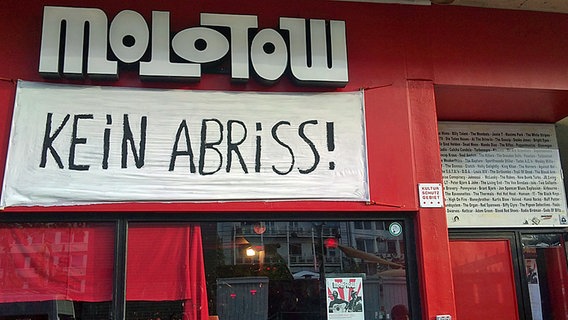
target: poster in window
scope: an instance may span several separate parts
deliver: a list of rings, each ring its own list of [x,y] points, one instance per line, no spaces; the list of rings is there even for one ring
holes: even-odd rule
[[[525,259],[526,273],[527,280],[529,291],[529,296],[531,305],[531,309],[533,320],[543,320],[543,315],[541,301],[542,300],[539,283],[538,268],[536,259]]]
[[[364,307],[362,277],[341,277],[339,278],[326,278],[327,304],[327,311],[328,319],[347,319],[364,320]]]

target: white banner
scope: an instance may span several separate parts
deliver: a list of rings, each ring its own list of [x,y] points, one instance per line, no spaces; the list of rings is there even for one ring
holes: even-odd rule
[[[458,122],[439,122],[439,134],[447,215],[449,227],[522,226],[556,226],[568,224],[563,176],[554,125],[549,124],[478,123]]]
[[[2,206],[67,205],[114,202],[160,201],[301,200],[332,200],[365,201],[369,199],[363,105],[364,98],[362,92],[340,93],[265,93],[173,90],[57,85],[41,83],[19,82],[18,86],[2,195]]]

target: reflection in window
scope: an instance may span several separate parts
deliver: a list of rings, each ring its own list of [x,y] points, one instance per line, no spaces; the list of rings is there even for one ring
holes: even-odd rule
[[[210,315],[219,315],[220,319],[236,319],[237,315],[249,319],[326,319],[335,317],[328,312],[361,312],[361,319],[385,319],[395,305],[409,306],[407,297],[405,245],[403,235],[392,236],[388,230],[389,221],[305,221],[283,222],[224,222],[207,224],[208,237],[204,237],[205,259]],[[333,300],[334,293],[346,302],[343,306],[335,301],[332,308],[328,308]],[[349,302],[357,297],[361,302],[353,301],[348,308]]]
[[[49,315],[51,319],[108,319],[113,286],[114,246],[115,237],[113,224],[77,223],[11,223],[9,224],[0,224],[0,317],[13,317],[20,319],[25,316],[29,318]]]
[[[397,305],[409,306],[406,273],[405,243],[403,234],[393,235],[388,232],[391,221],[247,221],[187,223],[128,222],[126,249],[126,320],[189,319],[208,320],[210,315],[218,315],[221,320],[246,319],[310,320],[340,318],[343,312],[359,313],[357,319],[387,319],[387,314]],[[0,224],[0,319],[38,319],[22,313],[6,315],[4,310],[31,310],[29,303],[45,308],[56,306],[61,320],[110,320],[114,276],[115,224],[77,223],[38,224]]]
[[[524,233],[522,235],[523,255],[525,267],[526,282],[528,286],[529,297],[531,304],[531,308],[532,318],[536,320],[541,319],[557,319],[564,318],[568,311],[568,307],[564,304],[559,302],[558,297],[562,297],[565,293],[565,284],[568,280],[568,271],[566,261],[565,241],[560,233],[541,234],[541,233],[536,234]]]
[[[297,256],[301,257],[302,255],[302,244],[300,243],[290,243],[289,246],[289,252],[290,256]]]

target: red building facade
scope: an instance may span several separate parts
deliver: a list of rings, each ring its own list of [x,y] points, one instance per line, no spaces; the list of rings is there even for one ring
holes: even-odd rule
[[[194,272],[204,268],[203,257],[208,260],[207,232],[220,232],[222,225],[206,230],[207,226],[218,221],[341,221],[337,227],[329,229],[329,236],[341,231],[339,246],[326,247],[322,241],[317,245],[312,239],[313,251],[326,250],[319,259],[326,259],[335,250],[340,257],[349,256],[346,250],[340,250],[348,230],[365,230],[364,221],[375,223],[371,229],[380,232],[377,222],[400,222],[404,228],[404,250],[389,251],[387,242],[378,241],[374,250],[351,244],[360,251],[380,252],[385,244],[387,252],[405,255],[406,303],[413,319],[436,319],[436,316],[450,315],[455,320],[460,314],[455,302],[464,294],[463,287],[455,287],[446,209],[420,206],[418,186],[425,183],[443,184],[437,121],[508,122],[507,123],[556,123],[568,115],[568,38],[563,33],[568,30],[568,18],[561,14],[432,5],[431,7],[327,1],[294,2],[85,2],[76,1],[34,1],[32,4],[4,0],[1,11],[0,158],[7,158],[18,80],[65,85],[260,93],[345,93],[363,91],[369,196],[365,201],[317,199],[267,200],[260,195],[257,199],[235,201],[229,197],[219,201],[112,201],[111,203],[44,206],[7,206],[0,215],[4,230],[13,230],[15,225],[33,224],[32,230],[56,222],[60,228],[86,228],[92,237],[102,223],[117,245],[102,253],[115,263],[112,268],[91,276],[108,281],[103,296],[67,296],[62,300],[111,301],[109,314],[124,315],[136,308],[125,301],[187,300],[187,297],[209,293],[208,303],[198,299],[193,309],[183,306],[186,314],[192,314],[197,320],[220,313],[220,288],[215,302],[209,292],[205,292],[205,286],[180,288],[184,293],[170,295],[163,293],[169,290],[143,283],[160,271],[160,265],[148,269],[133,270],[134,257],[153,245],[142,243],[148,239],[160,238],[174,222],[188,228],[169,232],[167,248],[203,233],[204,250],[175,250],[197,256],[186,277],[189,284],[205,280],[205,275]],[[249,32],[254,35],[259,29],[278,29],[281,17],[345,21],[348,79],[334,84],[297,83],[288,63],[283,74],[275,81],[262,81],[263,76],[252,72],[249,80],[233,81],[231,71],[237,68],[234,64],[227,69],[227,58],[198,79],[179,81],[174,75],[157,81],[140,76],[140,62],[119,63],[117,79],[100,79],[92,75],[39,72],[44,7],[97,8],[106,14],[109,25],[117,15],[127,9],[139,13],[152,30],[153,12],[169,12],[170,38],[178,32],[201,24],[200,13],[255,16],[259,24]],[[518,286],[516,317],[525,319],[530,312]],[[483,238],[487,231],[502,232],[506,228],[473,229],[473,238]],[[302,243],[290,246],[291,231],[287,233],[287,260]],[[324,226],[312,229],[312,238],[325,238]],[[35,301],[33,298],[5,299],[7,304]],[[128,254],[128,273],[119,272],[127,263],[121,254]],[[149,61],[151,44],[140,61]],[[138,296],[124,288],[136,284]],[[160,292],[159,297],[143,294],[144,290]],[[233,247],[239,234],[233,223]],[[154,257],[169,257],[169,254],[156,250]],[[264,249],[269,234],[260,233]],[[356,221],[352,228],[342,229],[345,223]],[[118,61],[109,49],[108,61]],[[3,159],[0,168],[10,170]],[[79,243],[70,235],[67,243]],[[568,302],[568,297],[560,297],[560,304]],[[192,223],[202,223],[196,232]],[[361,262],[366,259],[355,256],[349,257]],[[321,265],[312,269],[323,274]],[[143,257],[138,264],[148,263]],[[214,282],[207,282],[208,291]]]

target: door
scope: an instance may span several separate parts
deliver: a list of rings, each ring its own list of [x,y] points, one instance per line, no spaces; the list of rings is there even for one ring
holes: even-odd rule
[[[480,230],[475,232],[467,231],[450,231],[450,251],[455,290],[457,315],[459,320],[478,319],[499,319],[568,320],[568,265],[566,255],[567,238],[562,230],[554,229],[527,230],[519,231],[494,231]]]
[[[450,244],[451,259],[455,290],[457,318],[461,320],[476,319],[519,319],[519,312],[517,300],[517,291],[510,239],[451,239]]]
[[[525,267],[526,280],[528,289],[531,314],[533,320],[542,320],[547,319],[564,320],[568,319],[568,273],[566,260],[565,241],[560,233],[541,233],[537,234],[522,234],[523,259]]]

